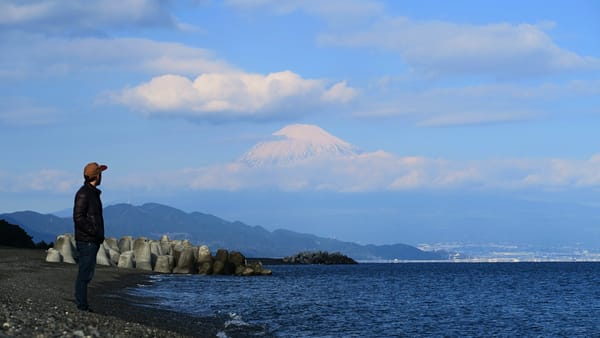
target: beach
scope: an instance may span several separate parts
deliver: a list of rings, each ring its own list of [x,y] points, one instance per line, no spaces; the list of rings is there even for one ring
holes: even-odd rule
[[[74,285],[78,267],[74,264],[45,262],[46,250],[0,247],[0,337],[215,337],[223,326],[223,322],[215,318],[201,318],[145,306],[152,299],[142,299],[124,293],[124,289],[148,283],[150,273],[132,269],[121,269],[116,267],[98,266],[89,290],[89,300],[93,313],[79,311],[76,307],[74,296]]]

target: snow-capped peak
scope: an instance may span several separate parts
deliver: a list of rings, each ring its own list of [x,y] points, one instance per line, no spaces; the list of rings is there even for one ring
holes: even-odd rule
[[[294,124],[285,127],[272,134],[278,139],[262,142],[256,145],[249,151],[242,156],[241,161],[253,166],[269,164],[280,165],[291,165],[318,158],[323,159],[345,156],[351,156],[359,154],[359,150],[352,145],[328,133],[320,127],[314,125],[298,124]]]

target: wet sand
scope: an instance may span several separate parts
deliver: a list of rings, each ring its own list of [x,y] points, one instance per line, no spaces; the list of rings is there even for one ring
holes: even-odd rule
[[[150,273],[132,269],[98,266],[89,290],[89,302],[94,314],[77,310],[74,297],[74,284],[77,273],[77,265],[64,263],[45,263],[46,252],[42,250],[0,247],[0,337],[80,337],[215,337],[225,324],[217,318],[201,318],[149,307],[139,306],[153,301],[125,294],[124,289],[147,283]]]

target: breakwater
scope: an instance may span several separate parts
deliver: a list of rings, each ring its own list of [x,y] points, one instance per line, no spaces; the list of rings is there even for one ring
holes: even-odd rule
[[[111,237],[104,240],[97,254],[97,265],[116,266],[120,268],[132,268],[162,273],[253,276],[262,275],[271,275],[272,271],[264,268],[260,261],[248,262],[246,258],[241,252],[218,249],[213,256],[209,247],[205,245],[195,246],[187,240],[171,240],[165,235],[158,240],[151,240],[145,237],[134,238],[130,236],[124,236],[118,239]],[[54,247],[47,250],[46,262],[62,262],[75,264],[77,260],[76,243],[73,234],[67,233],[56,237]]]

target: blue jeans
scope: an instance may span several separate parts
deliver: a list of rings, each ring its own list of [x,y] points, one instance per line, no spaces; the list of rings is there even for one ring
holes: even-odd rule
[[[95,243],[76,241],[79,258],[78,262],[79,266],[79,269],[75,285],[75,295],[77,307],[78,309],[85,310],[89,309],[88,299],[87,294],[89,282],[92,280],[95,270],[96,264],[96,256],[99,249],[99,245]]]

